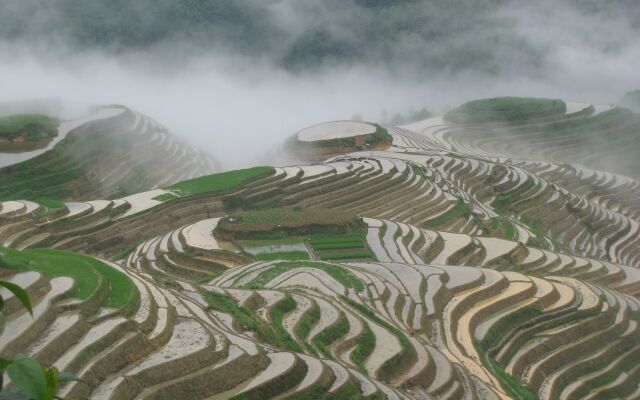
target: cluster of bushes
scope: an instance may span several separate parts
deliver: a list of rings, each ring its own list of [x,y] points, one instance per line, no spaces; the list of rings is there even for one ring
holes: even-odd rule
[[[0,117],[0,139],[14,140],[21,137],[29,141],[36,141],[48,137],[52,137],[57,135],[57,128],[59,124],[59,120],[54,118],[39,114],[17,114],[3,117]]]

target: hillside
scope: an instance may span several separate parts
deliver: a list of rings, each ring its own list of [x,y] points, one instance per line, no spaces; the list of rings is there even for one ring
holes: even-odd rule
[[[25,200],[38,201],[49,207],[56,208],[62,207],[61,201],[74,200],[90,200],[98,197],[111,198],[120,197],[216,171],[215,162],[207,155],[192,148],[189,144],[174,136],[152,119],[127,108],[114,106],[100,108],[86,118],[61,122],[55,133],[57,137],[43,149],[11,154],[0,154],[0,200]]]
[[[51,210],[36,200],[3,201],[0,206],[0,276],[26,288],[35,303],[33,319],[18,306],[16,298],[6,297],[5,317],[0,334],[0,353],[4,358],[23,353],[84,379],[62,385],[63,398],[122,399],[564,399],[638,399],[640,394],[640,187],[633,157],[637,116],[625,109],[566,102],[556,99],[503,98],[475,101],[443,115],[400,127],[344,122],[322,124],[293,138],[329,144],[333,156],[323,161],[284,167],[263,166],[203,176],[116,199],[82,197],[64,209]],[[391,137],[384,149],[366,148],[366,139],[380,130]],[[342,141],[362,137],[358,152]],[[616,169],[597,169],[617,159]]]

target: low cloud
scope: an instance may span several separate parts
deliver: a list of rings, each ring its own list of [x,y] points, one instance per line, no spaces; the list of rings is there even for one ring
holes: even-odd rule
[[[24,37],[5,39],[0,46],[0,102],[39,98],[60,98],[67,106],[66,113],[70,116],[93,104],[123,104],[149,115],[194,144],[210,152],[229,169],[263,162],[269,150],[302,127],[327,120],[348,119],[357,114],[368,120],[380,120],[386,115],[424,107],[437,114],[470,99],[501,95],[543,96],[605,104],[615,102],[626,92],[639,88],[640,44],[635,39],[638,29],[621,13],[590,13],[559,2],[536,3],[517,1],[493,10],[490,17],[505,24],[498,32],[470,31],[453,39],[433,37],[430,42],[408,34],[388,35],[399,38],[398,51],[379,63],[379,53],[369,54],[346,62],[336,58],[335,64],[295,71],[286,68],[278,57],[259,52],[240,51],[228,45],[201,47],[175,39],[153,44],[150,48],[113,52],[99,46],[79,49],[58,38],[53,42]],[[273,21],[280,21],[283,43],[288,45],[311,24],[313,13],[326,22],[325,27],[331,35],[360,44],[363,23],[375,23],[377,14],[367,14],[368,22],[355,21],[359,28],[348,29],[345,15],[332,14],[329,8],[307,2],[274,1],[270,4]],[[435,61],[434,54],[459,51],[478,38],[482,34],[488,48],[470,56],[468,65],[455,68]],[[408,57],[422,48],[425,53],[418,57]],[[489,68],[493,63],[501,66],[499,73]],[[522,49],[534,51],[535,57],[523,54]],[[371,43],[379,49],[392,44]],[[512,47],[522,40],[521,50]],[[354,4],[347,11],[356,12]]]

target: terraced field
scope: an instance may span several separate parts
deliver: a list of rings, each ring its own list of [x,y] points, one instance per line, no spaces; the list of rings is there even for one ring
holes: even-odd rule
[[[609,110],[554,100],[506,99],[462,107],[454,114],[400,127],[384,127],[394,140],[388,149],[344,153],[311,165],[254,168],[207,176],[112,200],[82,200],[55,211],[29,198],[1,202],[0,214],[0,270],[3,278],[26,288],[35,305],[32,319],[7,292],[0,341],[0,356],[11,357],[20,352],[81,377],[85,382],[64,383],[60,393],[66,398],[147,399],[639,399],[640,313],[640,186],[635,176],[594,169],[575,152],[576,164],[554,162],[563,150],[556,137],[513,143],[514,154],[506,155],[508,143],[493,146],[490,131],[537,136],[549,125],[579,125]]]
[[[76,120],[63,121],[58,128],[57,136],[43,149],[18,153],[0,153],[0,200],[27,200],[38,201],[52,208],[62,208],[61,201],[76,200],[91,200],[97,198],[111,198],[137,193],[144,190],[160,187],[191,178],[212,173],[216,170],[216,164],[209,156],[193,148],[187,143],[169,133],[167,129],[148,117],[124,107],[113,106],[96,109],[92,115]]]

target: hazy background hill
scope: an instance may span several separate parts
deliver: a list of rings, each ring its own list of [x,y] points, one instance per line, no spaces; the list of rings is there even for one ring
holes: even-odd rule
[[[509,95],[546,97],[600,104],[616,103],[627,92],[640,88],[637,66],[640,62],[640,9],[633,0],[596,1],[592,0],[481,0],[471,1],[427,0],[135,0],[4,0],[0,4],[0,101],[60,98],[64,104],[125,104],[149,115],[233,168],[264,163],[267,151],[303,127],[325,121],[358,118],[385,123],[397,115],[407,115],[422,108],[439,115],[468,100]]]
[[[637,33],[640,28],[640,9],[633,0],[596,1],[571,0],[532,2],[501,0],[460,1],[428,0],[195,0],[180,1],[128,0],[10,0],[0,3],[0,36],[7,40],[60,40],[77,49],[99,48],[114,52],[147,51],[154,46],[170,43],[172,51],[181,50],[193,54],[219,46],[235,53],[266,59],[289,70],[300,71],[332,66],[338,63],[381,63],[396,69],[418,72],[425,69],[440,70],[478,70],[496,74],[510,72],[533,74],[540,72],[548,58],[545,43],[540,37],[529,37],[521,29],[518,11],[525,8],[533,26],[543,18],[553,23],[554,15],[573,12],[587,31],[598,32],[607,30],[610,34],[593,41],[592,46],[597,47],[603,44],[613,53],[630,38],[620,35],[625,28]]]

